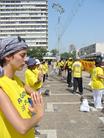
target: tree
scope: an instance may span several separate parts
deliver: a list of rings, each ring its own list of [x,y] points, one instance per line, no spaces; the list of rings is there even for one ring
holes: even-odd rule
[[[57,49],[53,49],[50,51],[52,54],[52,56],[56,56],[58,54],[58,50]]]
[[[61,58],[66,59],[70,58],[69,57],[69,53],[67,52],[63,52],[65,53],[61,53],[60,57],[61,55]]]
[[[73,51],[69,53],[72,58],[75,59],[76,57],[76,50]]]
[[[46,48],[42,47],[34,47],[29,49],[28,50],[27,55],[31,57],[34,57],[40,59],[40,60],[43,59],[43,58],[46,54],[48,51]]]
[[[72,52],[67,52],[61,53],[61,58],[68,59],[70,57],[72,57],[74,60],[76,57],[76,51],[70,51]]]

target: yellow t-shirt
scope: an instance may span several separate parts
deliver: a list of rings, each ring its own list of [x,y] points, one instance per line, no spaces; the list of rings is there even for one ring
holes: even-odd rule
[[[72,68],[73,61],[67,61],[66,64],[69,69],[73,69]]]
[[[47,68],[45,64],[42,64],[42,70],[43,74],[46,74],[47,72]]]
[[[49,64],[45,63],[46,73],[48,73],[48,65]]]
[[[8,96],[16,109],[19,113],[21,117],[25,119],[30,118],[31,118],[31,114],[28,109],[29,105],[28,97],[29,99],[29,97],[25,91],[25,88],[24,90],[23,85],[20,79],[16,76],[14,76],[14,80],[11,79],[6,76],[2,76],[4,77],[0,77],[0,86]],[[34,138],[34,129],[32,129],[29,131],[24,135],[21,134],[17,132],[15,128],[10,124],[0,109],[0,138]]]
[[[64,61],[60,61],[59,60],[58,65],[59,68],[64,67]]]
[[[26,69],[25,74],[25,83],[30,86],[30,87],[34,89],[34,91],[36,91],[35,84],[38,80],[37,78],[37,74],[36,76],[33,71],[29,69]]]
[[[92,77],[91,85],[92,89],[97,89],[95,90],[100,89],[104,89],[104,80],[99,78],[100,77],[96,77],[99,75],[103,75],[104,77],[104,73],[102,68],[100,67],[95,67],[92,72],[92,75],[91,79]]]
[[[43,83],[41,82],[43,81],[39,81],[40,82],[37,82],[34,86],[36,90],[40,89],[41,88]],[[36,69],[32,70],[34,73],[38,81],[38,77],[40,72],[40,70],[38,68],[34,68]]]
[[[82,65],[79,61],[75,61],[72,66],[73,77],[80,78],[82,77]]]

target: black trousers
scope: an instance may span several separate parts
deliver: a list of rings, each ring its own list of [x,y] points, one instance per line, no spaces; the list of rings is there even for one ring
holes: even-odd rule
[[[71,69],[67,69],[67,83],[70,85],[72,85],[72,70]]]
[[[83,85],[82,78],[75,78],[74,76],[73,81],[73,92],[77,92],[76,91],[78,87],[80,94],[83,94]]]
[[[43,74],[43,82],[45,82],[46,76],[47,75]]]

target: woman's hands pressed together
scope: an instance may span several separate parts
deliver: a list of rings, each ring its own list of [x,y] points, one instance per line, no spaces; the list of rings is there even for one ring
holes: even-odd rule
[[[44,107],[42,95],[41,95],[37,92],[32,92],[31,94],[32,104],[29,108],[29,110],[39,116],[40,118],[43,117],[44,111]]]

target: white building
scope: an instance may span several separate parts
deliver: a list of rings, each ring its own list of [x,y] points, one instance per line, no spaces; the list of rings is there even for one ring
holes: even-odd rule
[[[8,35],[8,36],[12,36],[19,35],[26,40],[27,44],[31,47],[48,47],[48,0],[0,0],[0,39],[3,38]]]
[[[104,43],[96,43],[91,45],[90,45],[79,49],[79,53],[78,53],[81,58],[81,56],[85,56],[85,57],[92,54],[97,53],[95,54],[100,53],[102,53],[103,55],[104,51]]]

